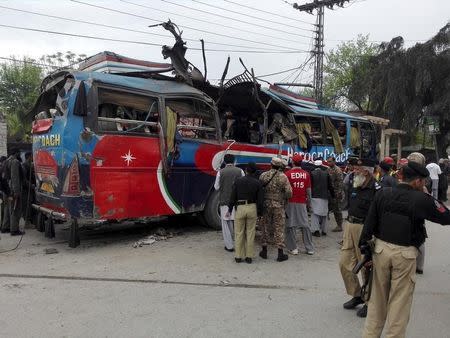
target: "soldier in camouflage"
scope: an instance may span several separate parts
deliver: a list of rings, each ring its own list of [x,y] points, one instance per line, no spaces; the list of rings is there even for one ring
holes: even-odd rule
[[[335,232],[340,232],[344,229],[342,227],[343,223],[342,206],[342,202],[345,196],[344,189],[343,178],[343,174],[341,169],[336,165],[336,161],[334,157],[329,157],[327,160],[328,166],[329,164],[328,172],[330,176],[331,182],[335,195],[334,197],[330,199],[330,208],[334,214],[337,226],[331,231]]]
[[[283,252],[284,244],[285,215],[285,207],[288,199],[292,197],[292,189],[286,175],[279,169],[283,167],[283,161],[279,158],[273,157],[271,163],[272,169],[261,174],[260,179],[264,188],[264,207],[263,216],[260,224],[262,231],[261,241],[262,243],[262,249],[259,255],[264,259],[267,259],[267,249],[269,233],[273,231],[274,235],[274,243],[278,248],[278,256],[277,261],[281,262],[287,260],[288,256]]]

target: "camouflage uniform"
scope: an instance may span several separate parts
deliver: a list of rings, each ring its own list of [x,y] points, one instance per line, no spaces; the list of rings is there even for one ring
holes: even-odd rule
[[[264,210],[262,219],[260,224],[262,232],[261,241],[262,247],[267,246],[268,242],[269,233],[274,232],[274,244],[280,249],[284,248],[285,208],[287,200],[292,197],[292,189],[286,175],[282,172],[276,169],[272,169],[261,174],[260,179],[262,181],[264,188]]]
[[[344,196],[344,192],[343,175],[341,169],[336,165],[333,167],[328,168],[328,172],[330,176],[331,184],[335,193],[335,197],[330,199],[330,209],[333,211],[337,225],[336,230],[342,229],[343,222],[342,207],[341,202]]]

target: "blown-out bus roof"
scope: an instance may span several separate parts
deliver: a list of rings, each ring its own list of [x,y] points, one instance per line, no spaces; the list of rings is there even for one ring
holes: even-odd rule
[[[176,80],[165,80],[133,77],[124,75],[110,74],[98,72],[93,72],[75,71],[70,73],[74,76],[75,80],[90,80],[116,86],[131,88],[136,90],[152,92],[158,94],[171,95],[169,94],[182,95],[192,95],[199,96],[210,99],[205,93],[187,84],[175,81]]]

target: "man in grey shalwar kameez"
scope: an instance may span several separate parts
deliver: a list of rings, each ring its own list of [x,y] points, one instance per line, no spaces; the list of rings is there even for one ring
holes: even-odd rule
[[[331,179],[323,164],[322,160],[316,160],[313,164],[317,167],[311,173],[312,194],[311,205],[311,229],[314,236],[318,237],[326,235],[326,230],[328,210],[328,198],[330,193],[331,197],[334,197],[334,191],[331,183]]]
[[[302,232],[303,241],[307,254],[312,255],[314,254],[314,248],[311,231],[309,224],[307,209],[307,203],[309,204],[311,200],[311,182],[309,173],[300,167],[303,159],[301,155],[297,154],[292,157],[293,168],[285,172],[286,175],[292,188],[293,194],[288,203],[286,210],[287,219],[286,220],[285,243],[289,253],[296,255],[298,254],[298,249],[296,239],[296,228],[300,228]]]

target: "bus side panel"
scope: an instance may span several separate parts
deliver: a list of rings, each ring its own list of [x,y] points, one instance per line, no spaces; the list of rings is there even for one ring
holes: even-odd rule
[[[157,138],[127,136],[105,135],[98,142],[93,152],[91,162],[91,183],[94,196],[94,213],[96,217],[104,219],[115,219],[134,218],[173,214],[174,212],[164,198],[165,189],[162,177],[162,172],[159,142]]]

